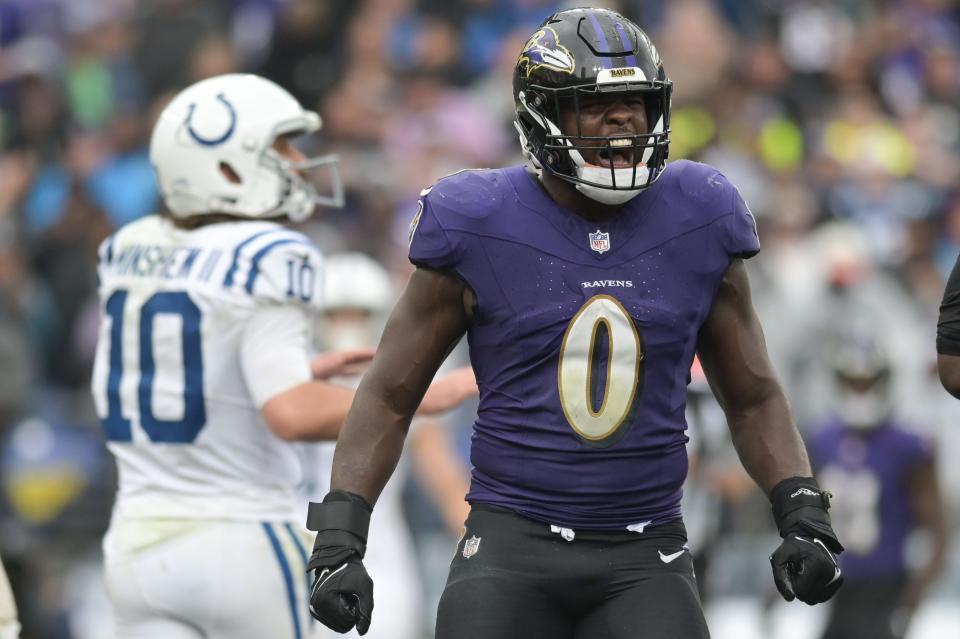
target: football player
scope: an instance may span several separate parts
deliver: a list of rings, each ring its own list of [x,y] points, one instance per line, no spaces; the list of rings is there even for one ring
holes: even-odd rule
[[[308,527],[318,531],[309,566],[317,574],[309,603],[312,614],[336,631],[367,630],[373,610],[372,585],[363,565],[370,513],[399,456],[413,411],[446,352],[466,332],[481,395],[472,441],[471,510],[439,606],[436,635],[439,639],[546,638],[554,639],[707,638],[708,632],[699,600],[679,504],[687,466],[684,410],[688,372],[697,353],[727,418],[734,443],[745,468],[769,496],[783,542],[771,556],[775,583],[784,597],[814,604],[830,599],[843,581],[835,556],[843,549],[830,525],[828,497],[813,478],[807,455],[768,357],[742,262],[760,250],[753,218],[736,189],[715,168],[683,160],[667,165],[672,87],[653,42],[632,21],[610,10],[581,7],[552,14],[524,44],[514,71],[515,122],[530,165],[460,172],[423,191],[411,231],[410,258],[417,267],[392,315],[336,445],[330,494],[309,509]]]
[[[905,635],[910,617],[943,568],[947,537],[944,511],[939,494],[933,450],[929,443],[894,418],[891,364],[877,340],[860,332],[844,335],[832,351],[835,417],[811,430],[817,433],[811,445],[811,455],[825,488],[838,491],[833,510],[835,526],[847,546],[841,562],[846,583],[834,601],[822,639],[899,639]],[[907,537],[918,528],[929,533],[929,552],[923,565],[913,572],[907,567]]]
[[[0,563],[0,639],[18,639],[20,630],[18,619],[16,604],[2,563]]]
[[[340,355],[310,362],[311,330],[322,306],[323,256],[305,236],[281,224],[305,220],[318,204],[338,205],[342,199],[334,157],[305,158],[292,143],[296,137],[319,130],[319,115],[303,109],[287,91],[260,77],[236,74],[206,79],[181,91],[162,112],[152,134],[150,155],[169,214],[148,216],[123,227],[100,246],[98,270],[102,315],[92,383],[96,406],[119,469],[119,488],[110,527],[104,541],[107,589],[113,606],[118,636],[171,639],[230,637],[301,639],[317,628],[296,602],[307,595],[307,553],[297,488],[301,473],[294,441],[335,439],[354,392],[313,378],[334,374],[356,362]],[[448,409],[459,400],[442,389],[433,410]],[[323,195],[312,184],[324,172],[332,187]]]

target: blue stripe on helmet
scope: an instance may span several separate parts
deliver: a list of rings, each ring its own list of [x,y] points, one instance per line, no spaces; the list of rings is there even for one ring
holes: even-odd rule
[[[622,25],[619,21],[615,23],[617,32],[621,42],[622,48],[625,50],[632,50],[631,42]],[[625,58],[627,66],[637,67],[637,64],[636,58],[632,53]],[[646,79],[650,80],[652,79],[648,78]]]
[[[592,25],[597,35],[600,47],[600,53],[610,53],[610,47],[602,28],[596,16],[595,12],[589,10],[588,15]],[[604,68],[608,69],[612,67],[612,62],[609,57],[600,55],[599,57]]]

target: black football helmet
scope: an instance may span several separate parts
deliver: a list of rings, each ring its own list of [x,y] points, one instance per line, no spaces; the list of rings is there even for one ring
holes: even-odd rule
[[[607,204],[622,204],[655,181],[662,174],[668,155],[672,83],[667,76],[658,52],[651,40],[635,23],[614,11],[594,8],[578,8],[559,12],[549,17],[526,42],[515,66],[513,84],[516,117],[515,124],[523,149],[536,165],[571,183],[587,196]],[[580,103],[585,97],[606,94],[641,93],[644,99],[649,130],[646,135],[583,137],[580,130]],[[574,109],[578,126],[575,133],[561,131],[561,108]],[[595,166],[586,162],[580,150],[597,151],[596,157],[611,159],[607,166]],[[612,159],[614,154],[633,158],[632,167],[616,168]]]

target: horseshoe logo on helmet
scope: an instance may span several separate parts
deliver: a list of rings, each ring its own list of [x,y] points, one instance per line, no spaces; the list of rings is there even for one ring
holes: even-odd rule
[[[212,138],[207,138],[203,137],[194,130],[191,122],[196,106],[196,102],[190,104],[185,123],[187,132],[193,140],[199,144],[206,146],[215,146],[223,143],[231,137],[235,128],[237,118],[236,111],[232,104],[226,99],[222,92],[215,97],[226,109],[230,118],[229,124],[225,132],[218,137]]]

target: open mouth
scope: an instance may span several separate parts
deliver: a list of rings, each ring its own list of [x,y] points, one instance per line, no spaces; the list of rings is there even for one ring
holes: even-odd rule
[[[606,168],[632,168],[639,163],[640,157],[635,148],[633,138],[619,138],[610,140],[610,145],[597,151],[596,155],[598,160],[597,164]]]

